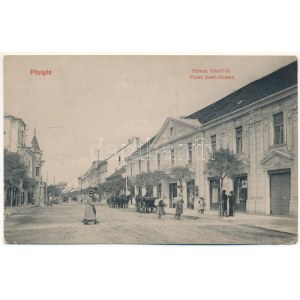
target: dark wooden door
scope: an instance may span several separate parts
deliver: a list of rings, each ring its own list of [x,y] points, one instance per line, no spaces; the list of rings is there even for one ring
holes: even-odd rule
[[[271,174],[270,177],[270,194],[271,202],[270,209],[271,209],[270,213],[273,215],[289,215],[289,210],[291,190],[291,177],[290,173],[280,173],[276,174]]]

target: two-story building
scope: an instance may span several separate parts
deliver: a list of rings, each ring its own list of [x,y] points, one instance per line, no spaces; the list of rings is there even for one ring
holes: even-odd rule
[[[173,199],[180,191],[187,207],[194,207],[198,197],[203,196],[206,200],[208,209],[218,209],[219,180],[208,176],[204,169],[208,160],[212,158],[215,151],[221,148],[228,148],[245,162],[244,170],[239,174],[235,174],[234,179],[227,178],[224,183],[224,188],[227,192],[234,191],[236,196],[236,209],[242,211],[253,214],[272,215],[285,215],[296,216],[298,201],[297,181],[298,177],[297,116],[297,62],[294,62],[264,77],[254,81],[208,106],[182,119],[168,118],[157,134],[127,159],[127,176],[132,177],[143,172],[149,172],[157,170],[163,170],[166,178],[161,180],[160,186],[154,194],[160,196],[160,191],[169,199],[171,207]],[[187,181],[183,179],[183,184],[176,182],[171,182],[168,175],[174,167],[179,166],[188,167],[195,175]]]
[[[36,135],[36,131],[34,131],[34,135],[30,146],[26,146],[27,127],[25,123],[21,118],[17,118],[11,115],[4,115],[4,149],[12,153],[18,153],[27,168],[27,173],[28,177],[36,181],[37,185],[34,191],[22,191],[22,203],[26,204],[35,201],[36,204],[39,199],[42,204],[44,202],[45,194],[45,185],[42,181],[41,170],[43,162],[42,157],[42,152],[39,146]]]
[[[102,145],[104,149],[101,149],[101,160],[100,158],[94,161],[88,171],[87,171],[78,178],[78,182],[79,188],[82,191],[86,190],[90,188],[95,188],[106,182],[107,178],[113,175],[117,170],[122,169],[126,164],[125,160],[128,155],[130,155],[139,148],[140,144],[140,139],[137,137],[133,137],[128,140],[128,142],[118,147],[114,145],[109,145],[106,147]],[[96,149],[99,153],[100,153],[100,149]],[[101,197],[101,195],[98,196]]]

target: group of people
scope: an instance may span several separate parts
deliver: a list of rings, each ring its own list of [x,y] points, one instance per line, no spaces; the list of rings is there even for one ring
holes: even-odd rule
[[[180,219],[182,214],[183,214],[183,204],[184,202],[182,198],[180,196],[179,199],[175,199],[177,200],[175,206],[175,218]],[[160,199],[159,203],[158,204],[158,218],[161,218],[162,215],[165,215],[164,206],[165,208],[166,204],[164,204],[163,199]],[[204,214],[205,206],[206,206],[205,199],[202,197],[201,196],[199,203],[199,208],[198,212],[199,212],[202,214]],[[165,195],[164,198],[165,200]]]
[[[183,199],[179,198],[180,199],[177,199],[175,207],[175,218],[179,220],[181,216],[183,213],[183,203],[184,203]],[[163,196],[163,198],[159,200],[158,205],[158,211],[157,209],[158,218],[161,218],[162,215],[165,215],[164,207],[167,205],[164,202],[165,196]]]
[[[84,225],[95,224],[101,223],[96,219],[96,209],[95,207],[96,203],[95,190],[91,189],[86,200],[85,210],[84,212],[83,221]],[[221,198],[222,204],[222,209],[221,211],[222,215],[227,217],[230,216],[234,216],[234,212],[235,196],[232,190],[229,196],[227,195],[225,190],[223,190]],[[175,209],[175,218],[179,220],[183,212],[183,206],[184,200],[180,197],[176,200]],[[166,197],[164,196],[158,201],[158,211],[157,209],[158,218],[161,218],[162,215],[165,215],[165,211],[164,209],[166,205],[164,201]],[[206,205],[205,200],[202,196],[199,202],[199,208],[198,213],[204,214],[205,209]],[[227,201],[229,200],[229,216],[228,211]]]
[[[229,196],[227,195],[225,190],[223,190],[222,193],[222,198],[221,196],[222,204],[222,211],[221,209],[222,215],[227,217],[230,216],[234,216],[234,212],[235,196],[233,192],[234,191],[231,191]],[[227,203],[229,199],[229,216],[228,213],[228,208]]]

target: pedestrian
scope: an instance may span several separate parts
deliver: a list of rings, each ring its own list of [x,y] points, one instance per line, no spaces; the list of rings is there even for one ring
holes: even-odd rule
[[[181,200],[177,201],[175,208],[175,217],[176,219],[177,217],[178,221],[183,213],[183,203],[184,203],[183,199],[179,199]]]
[[[229,197],[229,216],[234,216],[234,210],[235,200],[235,196],[233,192],[234,191],[231,191]]]
[[[89,225],[90,223],[91,222],[95,224],[100,223],[96,218],[96,214],[95,201],[96,199],[94,190],[90,190],[86,202],[85,209],[84,213],[83,220],[84,225]]]
[[[165,215],[164,206],[165,208],[164,199],[167,197],[163,196],[162,200],[161,198],[158,204],[158,218],[160,219],[162,215]]]
[[[227,201],[228,197],[225,190],[223,190],[222,193],[222,215],[228,217],[227,206]]]
[[[48,206],[49,204],[51,208],[52,206],[53,198],[52,194],[50,194],[49,201],[48,202]]]
[[[198,213],[201,212],[199,213],[204,214],[205,206],[206,206],[205,199],[202,197],[201,196],[199,203],[199,208]]]

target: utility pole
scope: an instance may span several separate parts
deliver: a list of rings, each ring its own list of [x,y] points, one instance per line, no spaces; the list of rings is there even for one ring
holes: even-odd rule
[[[45,199],[47,203],[48,199],[48,191],[47,193],[48,189],[48,171],[47,169],[46,183],[46,199]]]

